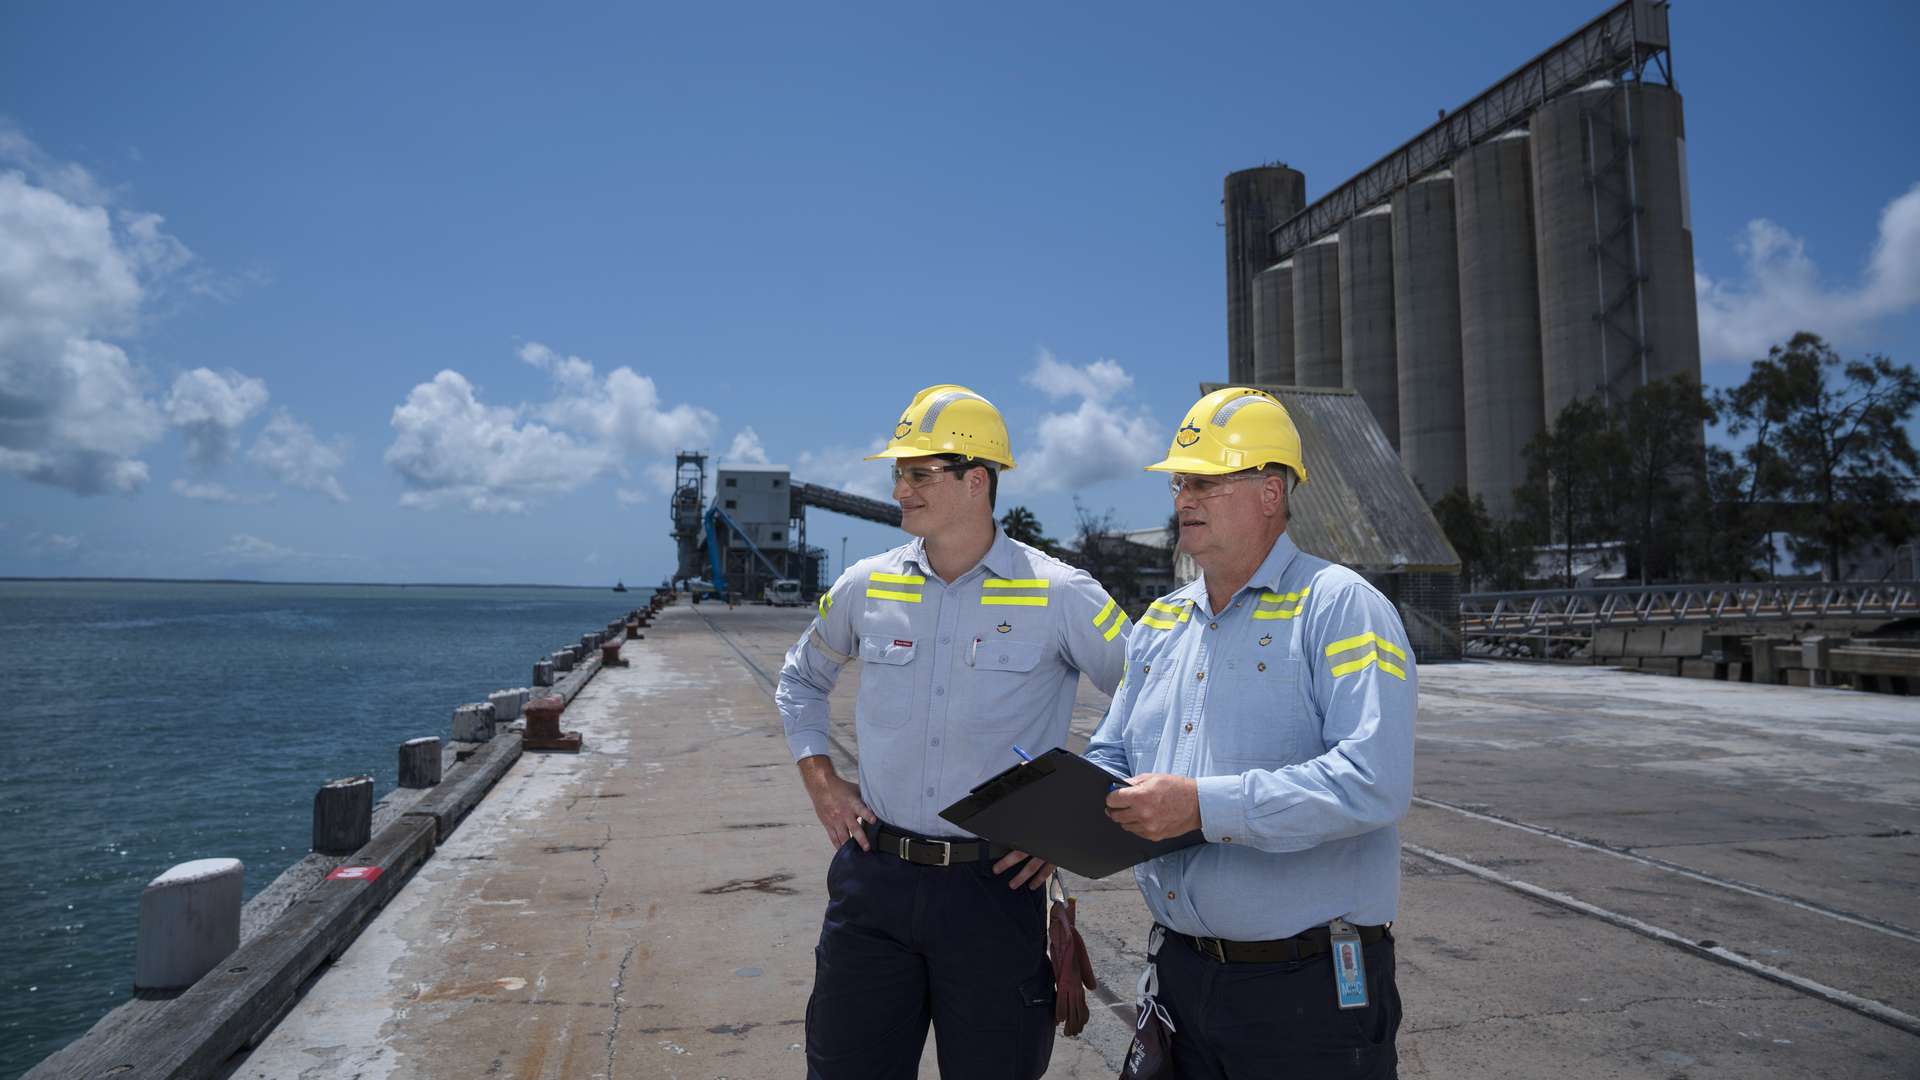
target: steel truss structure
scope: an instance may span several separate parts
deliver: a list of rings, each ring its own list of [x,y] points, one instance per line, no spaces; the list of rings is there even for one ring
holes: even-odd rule
[[[1536,634],[1555,631],[1583,632],[1606,627],[1705,625],[1755,620],[1787,621],[1826,618],[1896,618],[1920,616],[1920,581],[1894,581],[1867,583],[1763,583],[1626,586],[1467,594],[1460,596],[1462,637]]]
[[[1524,123],[1530,113],[1546,102],[1601,79],[1629,76],[1638,81],[1651,71],[1669,85],[1673,84],[1666,3],[1655,0],[1624,0],[1468,102],[1270,232],[1274,261],[1279,261],[1366,210],[1388,200],[1395,191],[1452,162],[1462,152]]]

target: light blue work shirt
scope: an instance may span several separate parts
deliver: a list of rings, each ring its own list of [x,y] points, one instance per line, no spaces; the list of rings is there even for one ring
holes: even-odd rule
[[[828,752],[829,695],[846,660],[856,657],[863,663],[854,710],[861,797],[881,820],[909,832],[936,837],[972,836],[938,814],[981,782],[1016,763],[1015,744],[1035,755],[1065,743],[1079,678],[1083,671],[1102,692],[1112,693],[1124,670],[1128,617],[1091,576],[997,531],[983,561],[950,583],[934,574],[920,539],[850,566],[819,603],[817,617],[786,656],[775,698],[794,760]]]
[[[1084,756],[1119,775],[1163,773],[1196,778],[1205,843],[1141,863],[1135,874],[1155,920],[1185,934],[1245,941],[1286,938],[1339,917],[1361,925],[1386,923],[1395,917],[1399,885],[1398,821],[1410,805],[1417,676],[1402,623],[1393,605],[1354,571],[1302,552],[1282,533],[1251,580],[1218,612],[1210,611],[1204,575],[1149,607],[1131,633],[1126,676]]]

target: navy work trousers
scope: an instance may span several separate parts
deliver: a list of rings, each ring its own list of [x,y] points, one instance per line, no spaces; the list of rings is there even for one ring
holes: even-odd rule
[[[1393,1080],[1397,1075],[1396,1035],[1401,1019],[1401,1003],[1394,976],[1393,942],[1391,936],[1363,947],[1369,999],[1365,1009],[1338,1009],[1331,953],[1280,963],[1224,963],[1198,953],[1188,941],[1169,934],[1158,951],[1159,1003],[1167,1009],[1175,1026],[1171,1052],[1176,1074],[1184,1080],[1252,1080],[1275,1077],[1304,1080]]]
[[[889,1080],[916,1077],[929,1023],[934,1027],[940,1073],[945,1078],[1028,1080],[1042,1076],[1050,1059],[1054,1026],[1054,986],[1046,948],[1043,890],[1007,888],[1017,869],[996,877],[990,859],[941,867],[914,864],[880,851],[864,852],[851,840],[838,849],[828,871],[828,903],[816,956],[816,979],[807,1010],[806,1048],[809,1080]]]

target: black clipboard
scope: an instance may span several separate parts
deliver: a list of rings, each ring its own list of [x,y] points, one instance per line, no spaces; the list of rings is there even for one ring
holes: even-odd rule
[[[1205,841],[1200,830],[1159,841],[1149,841],[1112,822],[1105,814],[1105,798],[1117,780],[1112,774],[1064,748],[1055,748],[1028,762],[1019,763],[979,784],[966,796],[941,811],[940,817],[992,842],[1011,846],[1087,878],[1100,878],[1154,857]]]

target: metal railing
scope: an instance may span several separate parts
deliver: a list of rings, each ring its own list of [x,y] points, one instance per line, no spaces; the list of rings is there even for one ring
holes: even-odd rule
[[[1462,636],[1538,633],[1553,630],[1590,630],[1605,627],[1703,625],[1752,620],[1792,620],[1830,618],[1894,618],[1920,616],[1920,581],[1862,582],[1749,583],[1603,587],[1464,594],[1460,599]]]

